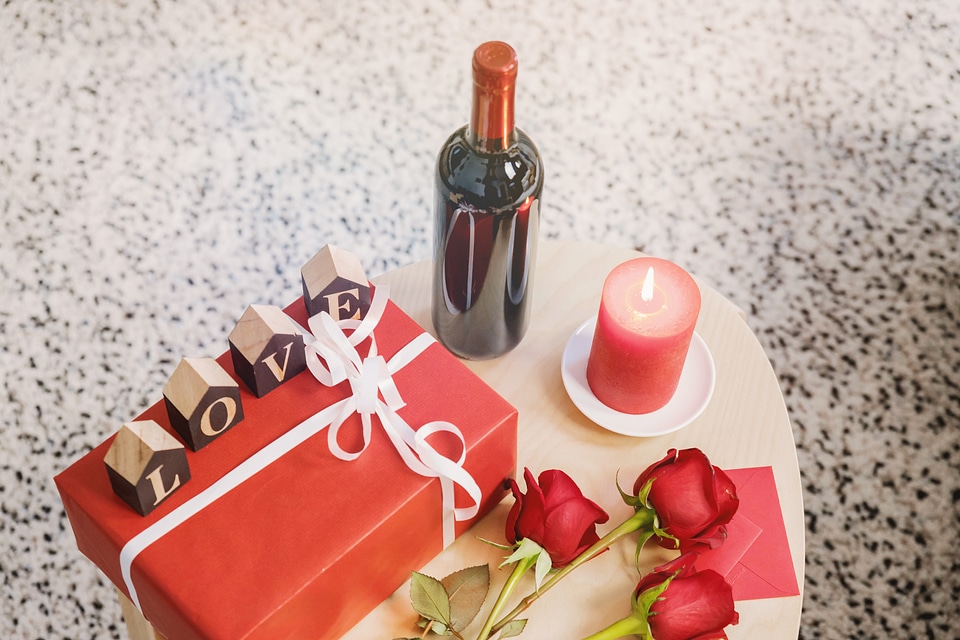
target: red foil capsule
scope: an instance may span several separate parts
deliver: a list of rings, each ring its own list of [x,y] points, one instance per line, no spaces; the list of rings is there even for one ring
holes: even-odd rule
[[[515,91],[518,65],[517,57],[513,48],[504,42],[494,41],[485,43],[476,49],[473,59],[473,81],[474,85],[471,130],[482,146],[496,145],[502,150],[508,146],[515,127],[514,116]]]

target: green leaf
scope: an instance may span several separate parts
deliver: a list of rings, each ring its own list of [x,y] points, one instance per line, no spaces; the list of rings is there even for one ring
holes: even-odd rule
[[[642,619],[646,621],[650,614],[650,608],[661,596],[679,572],[678,570],[674,575],[668,578],[661,584],[656,587],[648,589],[640,594],[634,594],[632,598],[633,611]]]
[[[418,572],[413,572],[411,581],[410,594],[411,602],[415,611],[426,618],[450,626],[450,602],[446,591],[439,580]]]
[[[486,539],[479,536],[476,536],[478,540],[488,545],[493,546],[502,550],[507,551],[512,550],[514,547],[511,545],[507,545],[499,543],[494,542]]]
[[[627,493],[620,487],[618,473],[617,474],[616,485],[623,501],[628,505],[636,509],[646,506],[644,500],[637,496]]]
[[[542,547],[534,541],[528,538],[523,538],[514,552],[501,563],[500,567],[517,562],[524,559],[534,557],[544,551]]]
[[[449,628],[441,622],[430,620],[421,616],[416,625],[422,629],[426,629],[429,625],[429,631],[437,635],[446,636],[453,635]]]
[[[652,530],[645,530],[641,531],[637,542],[635,554],[635,566],[639,572],[640,571],[639,562],[641,552],[647,541],[654,536],[654,531]]]
[[[477,615],[486,599],[490,583],[490,573],[488,565],[481,565],[462,569],[443,578],[441,582],[448,596],[450,604],[450,626],[457,631],[463,631]]]
[[[543,581],[546,576],[552,568],[552,560],[546,549],[542,550],[537,558],[535,569],[535,585],[538,592]]]
[[[660,527],[660,521],[659,516],[653,508],[648,503],[648,497],[656,477],[649,479],[641,489],[637,496],[632,496],[624,492],[617,482],[617,486],[625,503],[633,507],[638,512],[645,508],[653,513],[653,532],[659,539],[674,540],[674,548],[679,548],[679,540],[673,535],[668,533]],[[637,547],[638,556],[642,544]]]
[[[512,620],[503,627],[500,633],[501,638],[515,637],[521,634],[525,627],[527,620],[525,619],[521,619],[517,620]]]
[[[640,501],[643,506],[648,506],[648,499],[653,483],[656,479],[656,477],[652,477],[645,484],[641,489],[638,496],[638,500]]]
[[[659,525],[660,524],[659,517],[656,517],[653,525],[653,533],[662,540],[672,540],[674,544],[674,549],[680,549],[680,542],[678,538],[662,529]]]
[[[629,493],[625,492],[619,483],[619,469],[616,475],[615,482],[617,489],[621,496],[622,500],[631,506],[635,506],[632,502],[636,500],[636,497]]]

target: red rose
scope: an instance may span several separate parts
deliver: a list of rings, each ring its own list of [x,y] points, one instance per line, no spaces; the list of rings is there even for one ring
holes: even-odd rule
[[[720,574],[712,570],[697,572],[694,566],[697,553],[687,553],[672,561],[657,568],[640,581],[635,592],[635,613],[646,618],[652,636],[658,640],[709,640],[726,639],[725,626],[738,623],[739,617],[735,610],[731,587]],[[666,589],[658,594],[649,592],[660,587],[669,580]]]
[[[726,537],[726,525],[734,515],[739,505],[735,485],[721,469],[712,465],[706,456],[698,449],[687,449],[679,451],[671,449],[663,459],[647,468],[634,483],[634,496],[638,495],[648,481],[653,480],[646,502],[654,509],[659,520],[659,527],[668,534],[676,538],[680,548],[685,550],[704,545],[714,548],[720,545]],[[674,543],[661,540],[661,545],[677,547]]]
[[[574,481],[561,470],[548,470],[540,473],[538,485],[529,469],[524,469],[524,475],[528,493],[522,494],[515,480],[510,480],[515,502],[508,515],[506,525],[506,538],[512,544],[524,538],[534,541],[546,550],[550,557],[554,568],[560,568],[568,564],[582,552],[599,540],[595,525],[608,521],[608,515],[602,508],[584,496]]]

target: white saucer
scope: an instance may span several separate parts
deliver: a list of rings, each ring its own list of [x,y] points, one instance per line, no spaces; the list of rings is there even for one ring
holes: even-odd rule
[[[706,344],[698,334],[694,333],[675,394],[667,404],[659,410],[645,414],[628,414],[619,412],[601,403],[591,391],[586,378],[586,367],[596,323],[596,316],[582,323],[568,341],[563,354],[561,367],[563,383],[572,401],[583,414],[597,424],[611,431],[625,435],[645,437],[663,435],[678,430],[691,422],[705,409],[713,393],[716,375],[712,356]]]

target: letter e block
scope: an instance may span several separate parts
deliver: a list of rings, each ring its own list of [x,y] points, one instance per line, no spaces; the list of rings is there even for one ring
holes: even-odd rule
[[[197,451],[243,419],[239,385],[213,358],[183,358],[162,390],[170,423],[192,450]]]
[[[335,320],[352,319],[361,319],[365,316],[370,304],[370,287],[359,259],[356,255],[328,244],[304,265],[301,270],[304,300],[309,315],[313,316],[325,311]]]
[[[292,321],[279,307],[262,305],[250,305],[231,332],[228,338],[235,371],[241,379],[258,398],[269,392],[306,369],[306,363],[303,338]]]
[[[103,459],[114,492],[144,517],[191,478],[184,446],[152,419],[123,424]]]

